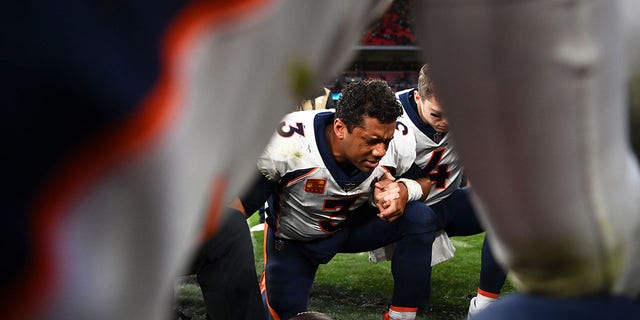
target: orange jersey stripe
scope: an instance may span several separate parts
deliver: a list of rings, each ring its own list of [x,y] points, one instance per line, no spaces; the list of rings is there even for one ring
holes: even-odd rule
[[[7,292],[18,299],[6,298],[0,310],[5,318],[24,318],[38,310],[49,298],[57,284],[55,276],[58,272],[58,262],[55,256],[55,235],[60,223],[74,202],[91,183],[98,180],[107,169],[120,165],[125,161],[134,157],[153,145],[169,128],[178,115],[178,103],[181,99],[180,87],[177,82],[177,74],[180,58],[206,28],[218,27],[233,17],[248,13],[271,1],[267,0],[240,0],[236,1],[196,1],[188,5],[179,13],[171,24],[164,38],[161,72],[158,80],[148,95],[141,103],[141,107],[128,120],[81,147],[69,157],[44,184],[34,203],[29,228],[33,236],[32,247],[33,256],[28,266]]]

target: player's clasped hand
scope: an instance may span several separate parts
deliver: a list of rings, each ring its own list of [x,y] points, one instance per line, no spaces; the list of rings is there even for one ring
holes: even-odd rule
[[[407,197],[405,187],[405,196],[403,201],[401,195],[402,189],[399,183],[395,182],[395,178],[388,172],[386,172],[384,178],[374,184],[374,202],[380,211],[378,217],[389,222],[392,222],[402,215],[406,202]]]

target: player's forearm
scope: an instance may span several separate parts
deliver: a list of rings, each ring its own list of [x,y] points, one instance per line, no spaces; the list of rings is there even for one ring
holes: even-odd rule
[[[418,200],[422,201],[426,200],[431,190],[432,184],[431,180],[428,178],[419,178],[414,180],[419,183],[421,187],[422,193],[422,197]]]
[[[423,201],[427,196],[430,191],[431,184],[429,179],[423,178],[419,178],[415,180],[406,178],[401,178],[397,180],[400,185],[405,186],[401,190],[401,192],[406,192],[407,195],[406,202],[418,200]],[[405,198],[401,194],[401,198]]]
[[[422,196],[418,199],[423,202],[427,197],[431,189],[432,183],[428,175],[428,173],[419,166],[417,164],[413,163],[409,170],[403,174],[400,178],[405,178],[409,179],[414,180],[419,184],[422,192]]]

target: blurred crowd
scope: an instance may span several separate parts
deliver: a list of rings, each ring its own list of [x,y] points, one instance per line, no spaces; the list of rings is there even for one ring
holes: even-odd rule
[[[415,45],[414,24],[413,20],[409,14],[409,5],[407,0],[395,0],[387,11],[372,29],[366,33],[362,40],[362,45]]]

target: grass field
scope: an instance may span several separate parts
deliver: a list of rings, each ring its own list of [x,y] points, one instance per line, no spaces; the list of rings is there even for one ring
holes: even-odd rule
[[[389,304],[393,285],[390,270],[390,262],[370,263],[367,252],[358,254],[339,254],[329,264],[320,266],[313,288],[310,303],[310,309],[328,314],[335,320],[354,320],[381,319]],[[484,235],[451,238],[456,248],[456,257],[433,268],[431,298],[426,310],[422,310],[418,318],[440,320],[465,319],[469,301],[475,294],[478,282],[480,263],[480,252]],[[180,279],[176,285],[176,308],[194,320],[206,319],[201,293],[194,279],[188,277]],[[252,233],[254,240],[254,249],[256,260],[256,267],[259,273],[263,269],[262,232]],[[501,294],[505,294],[514,291],[508,280]],[[249,221],[251,226],[259,222],[257,213]]]

